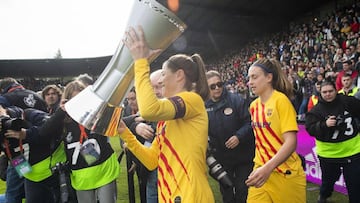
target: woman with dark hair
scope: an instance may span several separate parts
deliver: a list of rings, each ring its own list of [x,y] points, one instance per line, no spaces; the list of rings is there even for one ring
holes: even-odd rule
[[[149,170],[153,170],[158,166],[158,190],[159,202],[183,202],[210,203],[214,202],[213,194],[209,185],[207,175],[206,154],[208,135],[208,119],[205,107],[204,102],[209,96],[209,90],[205,73],[204,64],[199,54],[195,54],[191,56],[180,54],[172,56],[163,63],[162,74],[160,81],[163,87],[163,99],[158,99],[155,94],[152,88],[149,77],[150,67],[147,59],[154,54],[158,53],[159,50],[151,50],[147,45],[142,28],[139,28],[138,33],[132,28],[126,34],[125,44],[130,51],[135,62],[135,84],[140,115],[146,120],[159,121],[157,127],[157,136],[150,148],[142,145],[121,121],[118,131],[120,136],[127,144],[127,146],[133,153]]]
[[[250,111],[253,130],[255,135],[256,145],[255,156],[254,160],[255,164],[253,171],[245,182],[249,186],[248,203],[269,202],[287,202],[302,203],[306,202],[306,183],[305,174],[301,164],[301,159],[295,151],[297,144],[297,134],[298,128],[296,120],[296,112],[290,100],[293,93],[293,87],[281,69],[281,64],[276,60],[263,58],[255,62],[249,69],[249,84],[252,92],[259,97],[250,104]]]
[[[342,95],[337,93],[335,83],[328,81],[323,81],[320,87],[320,95],[318,104],[311,109],[306,115],[306,129],[311,136],[315,137],[316,141],[316,152],[320,161],[322,183],[320,189],[319,203],[324,203],[331,195],[333,191],[335,182],[338,180],[342,172],[344,176],[348,192],[350,203],[355,203],[360,202],[360,178],[358,175],[360,168],[360,138],[356,120],[360,115],[360,101],[354,97]]]

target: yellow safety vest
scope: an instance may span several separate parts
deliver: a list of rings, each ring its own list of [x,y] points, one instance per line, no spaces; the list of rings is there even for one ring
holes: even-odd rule
[[[313,96],[312,94],[311,99],[314,107],[318,102],[318,96],[314,95]]]
[[[352,88],[347,95],[349,96],[353,96],[358,92],[359,88],[356,86]],[[344,89],[342,89],[337,92],[340,94],[346,95]]]

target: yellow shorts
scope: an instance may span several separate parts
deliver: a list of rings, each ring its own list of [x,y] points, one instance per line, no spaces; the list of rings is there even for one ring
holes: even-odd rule
[[[260,188],[250,187],[248,194],[247,203],[306,203],[306,177],[304,171],[300,171],[289,175],[282,174],[284,173],[272,172],[272,173],[266,183]]]

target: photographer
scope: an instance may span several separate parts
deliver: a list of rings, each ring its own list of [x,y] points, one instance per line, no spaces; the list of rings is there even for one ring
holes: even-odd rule
[[[24,88],[16,79],[8,77],[9,78],[4,78],[0,80],[0,104],[4,107],[12,106],[16,106],[22,108],[22,109],[31,108],[38,109],[46,112],[46,110],[47,110],[45,101],[35,92],[31,90]]]
[[[22,109],[32,108],[41,110],[46,112],[46,104],[44,100],[35,92],[31,90],[24,88],[16,79],[9,77],[0,79],[0,105],[6,108],[11,107],[8,109],[14,109],[18,107]],[[21,200],[24,196],[24,178],[18,176],[14,168],[10,164],[7,170],[7,178],[6,185],[7,183],[6,192],[6,202],[21,202]]]
[[[224,203],[245,203],[248,195],[248,186],[246,186],[245,181],[252,170],[254,165],[253,161],[255,150],[255,140],[250,123],[250,115],[248,110],[249,106],[247,102],[238,94],[230,93],[223,85],[220,74],[216,71],[209,71],[206,73],[208,85],[210,89],[211,98],[205,103],[207,110],[209,121],[209,146],[211,150],[210,153],[223,167],[223,168],[228,174],[231,180],[234,185],[229,187],[228,184],[224,184],[221,180],[219,183]],[[213,171],[211,167],[209,171]]]
[[[360,168],[360,141],[359,130],[356,124],[356,120],[360,115],[360,101],[353,97],[337,94],[335,84],[328,81],[321,83],[319,103],[306,114],[306,129],[310,135],[316,137],[316,152],[319,158],[322,175],[322,183],[320,189],[319,203],[325,202],[332,194],[335,182],[338,180],[341,174],[341,167],[346,182],[350,203],[360,202],[360,178],[358,175]]]
[[[15,107],[14,108],[7,108],[8,113],[12,109],[12,112],[16,112],[16,115],[23,115],[17,117],[17,119],[2,117],[2,131],[4,147],[11,164],[18,174],[13,174],[21,177],[25,176],[25,198],[28,203],[37,202],[59,202],[59,185],[57,175],[52,173],[51,168],[55,163],[65,161],[65,157],[59,141],[49,136],[40,139],[38,129],[44,122],[47,118],[48,114],[42,111],[34,109],[27,109],[23,110],[19,108]],[[12,180],[10,184],[14,184]]]
[[[15,152],[15,148],[19,148],[19,141],[15,139],[6,139],[4,134],[7,131],[5,127],[5,122],[9,122],[12,119],[19,117],[21,117],[22,112],[21,108],[13,107],[3,108],[0,104],[0,120],[1,118],[0,127],[0,151],[5,153],[3,165],[4,163],[2,174],[2,178],[5,182],[6,179],[6,187],[5,202],[13,202],[17,203],[22,201],[25,196],[24,183],[24,177],[19,177],[15,169],[8,163],[9,157],[15,157],[21,153]],[[6,149],[5,142],[9,143],[8,146],[9,150]],[[22,144],[27,145],[27,142]]]
[[[39,134],[43,137],[50,135],[62,134],[66,156],[71,170],[70,177],[72,186],[76,191],[77,199],[79,203],[95,203],[98,199],[100,203],[116,203],[116,178],[118,177],[120,168],[116,155],[106,137],[86,129],[68,116],[64,107],[65,102],[69,100],[86,88],[80,81],[72,81],[66,85],[62,98],[63,99],[58,109],[44,124],[40,130]],[[59,166],[60,171],[62,166]]]

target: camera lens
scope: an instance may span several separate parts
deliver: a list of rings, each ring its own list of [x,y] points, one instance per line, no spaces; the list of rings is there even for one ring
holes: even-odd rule
[[[233,184],[227,173],[223,168],[219,162],[212,156],[211,155],[207,157],[207,164],[210,170],[210,173],[212,176],[213,177],[225,186],[227,186],[231,187]]]

